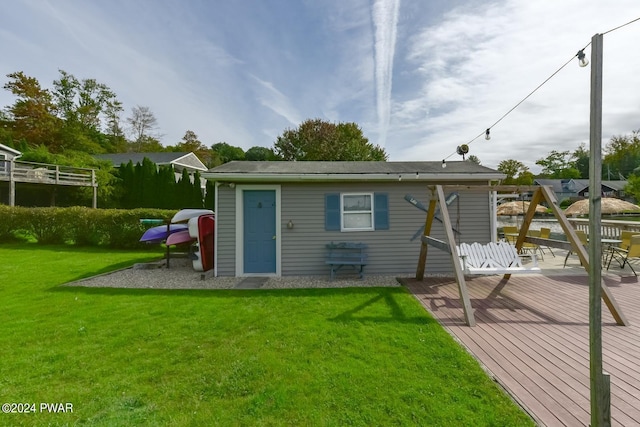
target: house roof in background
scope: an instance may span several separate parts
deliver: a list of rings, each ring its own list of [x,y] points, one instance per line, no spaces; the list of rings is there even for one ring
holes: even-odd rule
[[[3,144],[0,144],[0,151],[3,151],[11,153],[17,156],[22,154],[21,152],[17,150],[7,146]]]
[[[602,185],[610,188],[617,191],[622,191],[627,184],[628,184],[628,180],[622,180],[612,181],[606,180],[608,181],[602,181]]]
[[[116,168],[131,161],[134,165],[143,161],[145,157],[157,165],[167,165],[171,164],[176,166],[203,171],[207,170],[206,166],[202,163],[194,153],[190,152],[154,152],[150,153],[127,153],[105,154],[94,155],[98,159],[111,161]]]
[[[467,161],[447,162],[444,169],[441,161],[429,162],[340,161],[234,161],[219,166],[203,173],[203,177],[219,181],[230,180],[270,180],[274,181],[299,180],[365,180],[396,181],[404,179],[415,181],[451,180],[455,181],[472,180],[480,180],[484,181],[504,179],[505,175],[495,170]]]
[[[535,179],[533,183],[543,186],[552,186],[554,192],[559,193],[580,193],[589,188],[589,179]],[[618,180],[614,181],[608,180],[601,181],[602,186],[611,188],[612,190],[619,191],[623,190],[628,181]]]

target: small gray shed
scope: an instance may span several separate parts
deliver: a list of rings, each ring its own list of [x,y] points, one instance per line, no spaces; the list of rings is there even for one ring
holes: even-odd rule
[[[486,186],[504,178],[500,172],[468,161],[448,162],[444,169],[441,162],[272,162],[233,161],[202,173],[204,178],[215,182],[216,217],[215,248],[215,276],[265,276],[330,275],[326,261],[326,244],[341,242],[365,243],[368,259],[364,274],[415,274],[420,248],[420,239],[417,234],[425,222],[426,213],[407,200],[412,199],[426,206],[432,195],[430,187],[436,184],[449,185],[448,194],[457,193],[449,207],[449,214],[459,242],[487,242],[495,239],[495,222],[494,201]],[[446,253],[429,253],[426,273],[451,272],[451,263]],[[434,222],[431,235],[438,238],[445,238],[442,223]]]

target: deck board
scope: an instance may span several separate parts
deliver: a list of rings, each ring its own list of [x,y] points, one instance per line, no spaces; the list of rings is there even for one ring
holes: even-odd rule
[[[542,426],[584,426],[590,424],[589,336],[588,275],[539,275],[513,276],[506,282],[500,276],[468,277],[467,285],[477,323],[475,327],[467,327],[454,278],[428,277],[422,282],[411,279],[402,279],[405,285],[423,305]],[[611,406],[612,426],[640,425],[640,283],[635,276],[605,276],[605,281],[629,321],[629,326],[618,326],[603,302],[602,310],[603,369],[611,375]]]

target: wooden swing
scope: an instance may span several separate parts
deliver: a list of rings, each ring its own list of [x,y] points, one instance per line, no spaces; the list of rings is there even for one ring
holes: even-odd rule
[[[585,270],[589,272],[589,265],[588,254],[575,231],[558,205],[555,195],[549,187],[543,186],[520,187],[512,186],[487,186],[487,191],[510,191],[533,190],[534,193],[515,244],[516,257],[525,242],[572,250],[577,254]],[[475,326],[475,319],[473,313],[464,275],[464,261],[460,256],[460,250],[456,245],[451,222],[442,185],[436,185],[430,188],[437,196],[431,198],[427,212],[420,253],[416,273],[416,280],[424,280],[426,261],[429,246],[433,246],[446,252],[450,255],[464,313],[465,321],[468,326]],[[568,242],[526,236],[535,213],[535,207],[543,201],[546,201],[567,237]],[[628,323],[621,310],[605,283],[601,281],[602,298],[618,325],[627,325]],[[430,235],[437,204],[439,204],[446,241],[433,238]],[[503,279],[508,280],[512,273],[520,272],[508,265],[503,268],[483,274],[504,274]],[[478,186],[462,186],[463,189],[478,189]],[[455,187],[461,190],[461,185]]]

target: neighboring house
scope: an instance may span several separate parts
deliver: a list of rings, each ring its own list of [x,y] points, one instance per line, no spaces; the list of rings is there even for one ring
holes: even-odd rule
[[[0,173],[5,175],[9,173],[10,169],[11,161],[19,158],[22,154],[21,152],[5,145],[0,144]]]
[[[106,160],[111,161],[115,169],[131,161],[134,166],[138,163],[142,163],[145,157],[147,158],[158,166],[167,165],[173,165],[177,181],[181,178],[183,169],[186,169],[190,175],[193,183],[193,177],[196,171],[202,173],[208,169],[193,152],[156,152],[154,153],[128,153],[106,154],[95,155],[94,157],[101,160]],[[201,179],[201,186],[204,190],[206,182],[204,179]]]
[[[463,185],[465,187],[445,188],[445,195],[458,191],[459,197],[448,206],[453,228],[458,229],[457,242],[488,242],[495,238],[495,214],[491,207],[495,204],[487,185],[503,179],[506,175],[472,162],[449,162],[444,169],[441,162],[262,162],[234,161],[204,172],[202,177],[215,182],[216,215],[215,252],[215,276],[252,276],[329,275],[329,267],[325,264],[326,250],[325,245],[332,242],[354,242],[367,244],[368,259],[365,274],[415,274],[421,243],[417,234],[425,224],[426,213],[407,201],[404,196],[409,195],[427,206],[432,193],[429,187],[435,184]],[[426,274],[452,271],[451,259],[447,254],[430,246]],[[442,223],[434,221],[431,235],[442,240],[445,236]]]
[[[620,180],[616,181],[601,181],[601,197],[613,197],[621,199],[627,199],[627,195],[624,191],[624,187],[628,184],[628,180]],[[585,198],[589,196],[589,188],[588,179],[585,187],[577,193],[580,197]]]
[[[559,203],[566,199],[573,201],[588,197],[589,183],[589,179],[535,179],[533,185],[538,185],[551,186]],[[603,181],[601,182],[602,196],[607,197],[614,197],[624,199],[625,195],[623,189],[626,185],[628,181]]]

